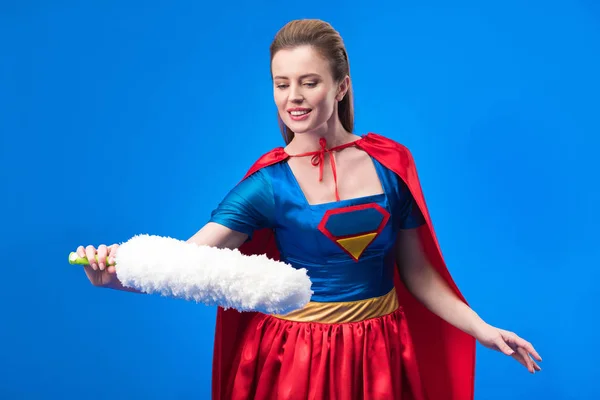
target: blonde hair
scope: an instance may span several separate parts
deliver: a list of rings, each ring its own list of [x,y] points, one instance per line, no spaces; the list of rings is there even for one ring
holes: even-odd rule
[[[291,21],[278,31],[270,47],[271,63],[278,50],[289,49],[304,45],[310,45],[329,61],[334,82],[341,82],[349,72],[349,62],[344,43],[340,35],[329,23],[315,19],[303,19]],[[354,126],[354,115],[352,87],[350,85],[345,96],[338,104],[338,116],[343,127],[349,132],[353,132]],[[278,114],[278,121],[284,141],[288,144],[294,138],[294,133],[286,126]]]

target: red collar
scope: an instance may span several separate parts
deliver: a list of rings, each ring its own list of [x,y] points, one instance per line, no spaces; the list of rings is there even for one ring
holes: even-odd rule
[[[359,139],[355,141],[344,144],[327,149],[327,143],[325,138],[320,138],[319,140],[320,150],[309,152],[293,155],[288,155],[291,157],[297,157],[312,156],[311,163],[315,166],[319,166],[319,181],[322,181],[323,177],[323,173],[325,154],[330,153],[354,146]],[[340,201],[337,182],[337,173],[335,159],[333,155],[334,154],[330,154],[330,162],[332,170],[335,186],[335,191],[336,201]]]

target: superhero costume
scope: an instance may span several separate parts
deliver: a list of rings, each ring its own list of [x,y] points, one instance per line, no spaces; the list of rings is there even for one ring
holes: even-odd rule
[[[323,171],[324,153],[355,145],[371,156],[384,190],[383,194],[339,201],[336,188],[336,202],[309,205],[286,162],[290,156],[281,148],[274,149],[259,159],[213,213],[211,220],[249,235],[249,240],[239,249],[245,254],[264,254],[299,268],[307,268],[315,293],[307,307],[286,315],[273,316],[218,309],[213,366],[213,399],[337,399],[362,399],[469,400],[473,398],[475,347],[474,339],[435,316],[410,295],[400,280],[394,254],[395,239],[399,229],[417,228],[428,259],[461,300],[465,301],[446,268],[427,209],[411,154],[405,147],[380,135],[369,133],[353,143],[333,149],[310,153]],[[335,179],[335,164],[330,156]]]

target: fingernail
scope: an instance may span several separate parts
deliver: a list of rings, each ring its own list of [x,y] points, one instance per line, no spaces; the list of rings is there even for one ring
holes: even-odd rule
[[[101,263],[99,264],[100,270],[104,270],[105,268],[105,267],[104,263]]]

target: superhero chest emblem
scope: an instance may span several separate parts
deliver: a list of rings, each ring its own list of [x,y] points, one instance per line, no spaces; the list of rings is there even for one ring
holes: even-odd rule
[[[373,203],[369,204],[345,207],[329,210],[325,214],[318,227],[319,230],[357,262],[363,253],[383,230],[387,223],[390,217],[389,212],[377,204]]]

